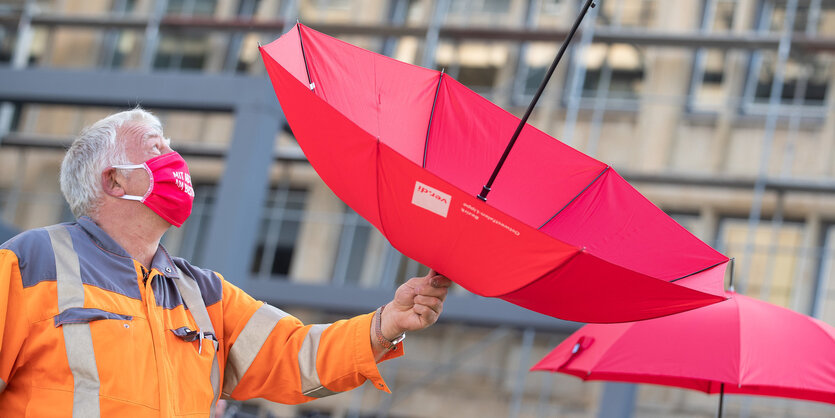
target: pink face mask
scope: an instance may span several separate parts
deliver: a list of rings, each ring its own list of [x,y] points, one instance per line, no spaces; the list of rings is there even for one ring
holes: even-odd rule
[[[136,169],[143,168],[149,173],[150,183],[148,190],[143,196],[127,195],[120,196],[124,199],[142,202],[157,214],[176,227],[180,227],[190,215],[192,209],[194,194],[188,167],[184,159],[177,152],[171,152],[149,159],[144,164],[116,165],[111,167],[119,169]]]

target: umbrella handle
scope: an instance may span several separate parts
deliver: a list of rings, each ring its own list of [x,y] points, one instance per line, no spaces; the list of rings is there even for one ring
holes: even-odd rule
[[[718,411],[717,416],[718,418],[722,418],[723,414],[724,394],[724,383],[720,383],[720,397]]]
[[[555,70],[557,65],[566,51],[567,47],[577,30],[580,24],[587,13],[589,8],[595,7],[594,0],[587,0],[556,56],[524,114],[502,156],[488,181],[483,187],[481,192],[476,198],[486,202],[487,195],[490,191],[493,183],[527,121],[533,109],[538,101]]]

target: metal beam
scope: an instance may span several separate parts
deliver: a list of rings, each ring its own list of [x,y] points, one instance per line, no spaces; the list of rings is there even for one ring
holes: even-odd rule
[[[263,101],[237,107],[235,114],[235,126],[232,142],[227,152],[226,166],[219,185],[217,198],[213,207],[206,244],[199,262],[207,267],[223,273],[229,281],[243,287],[254,252],[269,182],[269,171],[274,151],[276,134],[285,122],[283,114],[269,103],[277,101],[271,87],[260,88]]]
[[[149,107],[186,110],[221,111],[233,112],[237,107],[256,101],[263,104],[262,91],[272,91],[268,78],[264,77],[212,74],[193,74],[178,72],[157,72],[147,73],[92,70],[80,71],[61,69],[29,68],[18,70],[0,66],[0,101],[45,103],[50,104],[70,104],[80,106],[99,106],[132,107],[138,105]],[[278,102],[273,99],[271,105],[279,113]],[[256,98],[252,93],[259,94]]]
[[[636,402],[637,388],[636,384],[613,382],[605,382],[603,392],[599,405],[598,418],[632,418]]]
[[[749,177],[716,177],[705,175],[667,173],[659,174],[647,174],[624,171],[618,172],[631,183],[703,187],[726,189],[753,189],[756,179]],[[830,194],[835,193],[835,181],[823,179],[810,179],[769,177],[764,180],[765,189],[773,191],[815,193]]]
[[[607,43],[626,43],[636,45],[697,48],[740,49],[777,49],[780,41],[780,34],[742,33],[684,33],[660,31],[649,31],[626,28],[609,28],[595,28],[594,42]],[[219,19],[192,17],[181,17],[169,16],[160,20],[160,30],[170,32],[250,32],[279,33],[285,30],[285,20]],[[534,41],[557,42],[567,37],[568,29],[502,28],[442,26],[439,30],[439,36],[444,39],[477,40]],[[144,30],[147,25],[147,18],[99,16],[67,16],[43,14],[32,17],[31,24],[36,26],[57,27],[80,27],[106,29]],[[389,24],[339,24],[311,22],[309,26],[319,31],[333,35],[397,36],[424,37],[428,28],[422,25],[410,26],[397,26]],[[835,52],[835,37],[812,36],[802,32],[792,34],[793,47],[805,51]],[[0,26],[15,27],[19,19],[17,15],[0,16]]]
[[[647,174],[624,171],[619,171],[622,176],[631,183],[702,187],[724,189],[752,189],[756,179],[747,177],[714,177],[706,175],[666,173],[654,174]],[[799,193],[835,194],[835,181],[823,179],[779,178],[766,178],[765,189],[778,192]],[[15,132],[0,138],[0,144],[5,147],[64,150],[70,145],[72,138],[67,138]],[[214,158],[226,158],[227,147],[207,144],[178,143],[175,147],[179,153],[187,157]],[[301,150],[292,149],[279,149],[272,154],[274,161],[308,163]],[[2,97],[2,86],[0,86],[0,97]]]
[[[0,138],[0,144],[4,147],[11,147],[27,149],[40,149],[62,151],[68,149],[72,142],[73,138],[50,136],[37,134],[13,132]],[[176,141],[172,146],[179,153],[185,157],[222,159],[227,157],[227,145],[210,143],[193,143]],[[273,160],[280,162],[294,162],[307,164],[308,162],[301,149],[279,149],[273,153]]]

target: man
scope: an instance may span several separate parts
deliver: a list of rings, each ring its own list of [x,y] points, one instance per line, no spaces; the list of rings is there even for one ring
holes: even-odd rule
[[[170,225],[180,226],[190,214],[193,195],[188,168],[180,156],[171,150],[156,116],[138,108],[106,117],[83,131],[69,149],[61,166],[60,187],[78,221],[24,232],[0,246],[0,410],[3,416],[142,416],[208,416],[221,394],[236,399],[262,398],[283,403],[298,403],[349,390],[369,380],[379,389],[388,391],[375,363],[401,355],[400,341],[405,332],[422,329],[436,322],[451,281],[432,272],[425,277],[411,279],[397,289],[393,300],[373,313],[329,324],[306,326],[280,310],[257,301],[223,279],[220,274],[197,267],[180,258],[172,258],[158,242]]]

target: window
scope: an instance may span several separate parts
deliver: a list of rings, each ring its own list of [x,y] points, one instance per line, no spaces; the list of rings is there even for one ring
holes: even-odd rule
[[[212,50],[210,46],[210,38],[202,34],[180,33],[161,33],[153,66],[156,69],[203,70],[208,60],[209,54]],[[174,0],[167,3],[166,15],[174,15],[180,17],[210,17],[214,15],[218,0]]]
[[[728,92],[723,83],[725,82],[725,68],[727,51],[722,49],[702,49],[695,52],[694,62],[693,77],[691,83],[690,107],[695,110],[716,110],[722,107],[728,100],[727,96]]]
[[[166,13],[171,15],[196,16],[210,16],[214,14],[216,8],[217,0],[168,0]]]
[[[141,48],[140,43],[141,37],[140,32],[136,30],[112,29],[105,29],[101,34],[101,40],[99,44],[98,66],[104,68],[134,68],[138,67],[141,56]],[[114,0],[110,8],[110,16],[117,17],[123,17],[131,15],[137,11],[137,0]]]
[[[374,228],[353,210],[346,206],[342,222],[342,228],[334,271],[333,283],[339,285],[346,283],[354,285],[359,283],[360,279],[367,276],[366,267],[367,256],[371,246],[371,239]]]
[[[257,244],[251,268],[252,273],[261,277],[286,278],[291,270],[295,248],[301,227],[307,195],[307,191],[303,189],[296,189],[284,184],[270,190],[268,196],[257,240]]]
[[[170,253],[176,254],[197,264],[204,264],[203,254],[208,237],[209,226],[217,189],[215,184],[205,184],[194,183],[195,195],[191,214],[187,220],[180,229],[170,228],[163,237],[162,243]]]
[[[444,24],[459,26],[487,26],[492,27],[512,25],[513,22],[519,22],[519,19],[512,16],[512,0],[450,0],[449,9],[444,18]]]
[[[520,63],[515,80],[515,84],[514,89],[516,93],[514,98],[517,103],[524,103],[529,101],[538,88],[546,74],[547,70],[551,64],[559,49],[559,45],[552,42],[532,42],[523,45],[520,54]]]
[[[383,3],[376,3],[380,7],[369,7],[369,3],[366,3],[361,0],[309,0],[298,2],[298,15],[301,21],[307,24],[312,24],[316,22],[337,23],[337,22],[354,24],[358,24],[362,23],[367,24],[377,23],[386,17],[386,8]]]
[[[802,246],[804,237],[803,224],[799,222],[761,220],[757,225],[753,234],[749,234],[748,220],[740,218],[724,218],[720,222],[716,248],[728,256],[735,259],[735,287],[746,294],[778,305],[804,311],[809,306],[794,306],[792,291],[797,288],[796,283],[805,279],[799,276],[801,263],[807,262],[808,252]],[[744,271],[747,265],[749,271]]]
[[[783,84],[779,93],[781,103],[819,107],[823,107],[828,88],[829,69],[832,65],[832,59],[827,56],[797,53],[786,61]],[[778,58],[775,52],[770,51],[766,52],[757,52],[748,75],[749,79],[745,91],[746,103],[764,104],[769,102],[778,62]]]
[[[253,259],[250,268],[251,274],[262,277],[287,278],[291,268],[307,195],[307,190],[290,188],[286,184],[269,189],[265,204]],[[218,187],[213,184],[195,184],[195,197],[191,216],[181,229],[170,229],[163,239],[163,243],[170,252],[175,253],[198,264],[205,264],[207,260],[202,259]]]
[[[501,44],[482,42],[467,42],[455,43],[446,41],[439,44],[436,53],[436,67],[446,69],[446,73],[471,89],[483,94],[489,94],[496,87],[500,70],[507,65],[510,52],[507,44]]]
[[[604,1],[597,5],[602,8],[598,12],[598,17],[596,22],[597,26],[635,27],[644,29],[651,26],[655,18],[656,10],[656,0],[621,0],[619,1]]]
[[[831,325],[835,325],[835,276],[835,235],[835,226],[831,225],[824,231],[823,244],[820,255],[821,259],[820,270],[818,274],[813,305],[812,315],[826,322]]]
[[[593,44],[581,52],[580,59],[585,67],[585,74],[583,82],[582,97],[598,97],[603,93],[609,97],[631,99],[637,98],[640,93],[645,73],[645,59],[642,50],[633,45],[625,44]],[[597,90],[602,88],[602,92]]]
[[[727,54],[727,49],[710,49],[700,48],[695,51],[689,103],[694,110],[717,110],[727,102],[728,87],[724,86]],[[733,23],[737,2],[732,0],[704,0],[700,27],[702,33],[730,32],[733,28]]]
[[[532,26],[540,28],[552,28],[565,25],[567,15],[571,14],[569,12],[572,2],[563,0],[542,0],[535,2],[535,7],[539,7],[533,11],[534,16],[531,19]]]
[[[15,38],[13,33],[10,27],[0,26],[0,63],[4,64],[9,64],[11,61],[14,48],[14,44]]]
[[[796,107],[801,106],[808,112],[823,113],[824,102],[829,86],[828,75],[833,64],[832,58],[823,54],[817,54],[794,50],[785,63],[784,79],[778,93],[780,103]],[[743,98],[746,112],[757,113],[767,110],[765,104],[769,102],[779,63],[777,51],[755,51],[751,56]],[[835,0],[824,0],[819,2],[807,0],[800,0],[791,29],[793,33],[804,33],[809,36],[826,35],[833,33],[832,24],[835,20]],[[782,33],[785,29],[788,4],[786,0],[764,0],[761,4],[755,30],[761,33]]]
[[[675,212],[665,211],[669,216],[688,231],[701,239],[705,240],[705,237],[699,236],[702,229],[703,222],[701,217],[698,213],[684,212]]]

